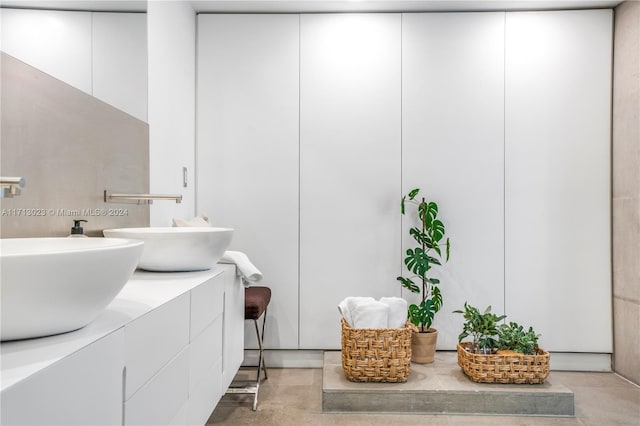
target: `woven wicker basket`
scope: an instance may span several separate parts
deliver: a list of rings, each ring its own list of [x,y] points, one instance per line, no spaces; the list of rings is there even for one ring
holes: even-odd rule
[[[537,354],[532,355],[516,354],[476,354],[465,350],[473,345],[469,342],[457,344],[457,354],[458,364],[466,375],[474,382],[512,384],[542,384],[550,373],[549,362],[550,356],[547,351],[539,349]]]
[[[367,329],[359,329],[351,328],[346,321],[342,318],[342,335],[341,339],[342,349],[342,366],[347,379],[356,382],[405,382],[410,374],[411,354],[411,339],[414,326],[409,323],[403,328]]]

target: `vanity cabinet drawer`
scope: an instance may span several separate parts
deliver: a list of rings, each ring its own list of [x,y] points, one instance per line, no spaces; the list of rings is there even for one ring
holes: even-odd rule
[[[168,362],[189,343],[190,295],[186,293],[139,318],[125,327],[125,363],[127,370],[127,377],[125,385],[125,402],[148,381]]]
[[[190,368],[189,372],[190,394],[194,393],[197,386],[204,380],[214,380],[220,384],[220,377],[214,378],[210,377],[206,377],[207,372],[211,369],[212,365],[222,361],[222,355],[223,347],[222,343],[223,335],[223,322],[222,317],[220,317],[202,332],[190,345]]]
[[[174,419],[189,398],[189,373],[189,348],[185,348],[127,401],[124,408],[124,425],[167,425]]]
[[[225,292],[224,278],[227,274],[222,273],[214,277],[191,291],[191,318],[190,341],[192,341],[218,317],[222,315],[224,308],[224,290]]]
[[[222,373],[222,360],[220,360],[208,368],[203,374],[200,380],[195,386],[190,394],[187,406],[187,425],[204,425],[211,415],[224,392],[221,388],[220,378]]]

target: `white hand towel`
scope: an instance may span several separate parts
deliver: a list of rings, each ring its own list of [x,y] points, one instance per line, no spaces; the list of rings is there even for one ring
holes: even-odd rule
[[[340,302],[338,306],[339,311],[347,322],[350,327],[354,327],[352,317],[350,312],[350,308],[352,304],[353,304],[357,301],[374,301],[373,297],[347,297]]]
[[[382,297],[379,301],[386,304],[389,306],[388,325],[389,328],[401,328],[405,327],[408,315],[408,309],[406,300],[402,298],[396,297]]]
[[[387,328],[389,306],[386,304],[375,300],[373,301],[362,301],[354,303],[350,309],[354,325],[354,328]]]
[[[172,219],[172,227],[207,227],[211,226],[209,222],[206,214],[202,214],[199,216],[195,217],[192,219],[188,220],[181,218],[176,218],[178,217]]]
[[[255,266],[249,259],[247,255],[238,251],[226,251],[219,262],[224,263],[235,264],[242,277],[243,283],[246,286],[257,283],[263,278],[263,274]]]

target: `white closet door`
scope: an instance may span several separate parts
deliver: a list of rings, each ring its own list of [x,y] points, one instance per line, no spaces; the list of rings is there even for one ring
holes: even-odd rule
[[[442,14],[403,14],[402,182],[403,194],[418,186],[427,199],[438,203],[440,219],[445,223],[452,247],[450,260],[439,273],[432,274],[440,277],[443,296],[443,306],[433,324],[439,330],[438,349],[455,349],[457,338],[462,329],[462,316],[451,311],[463,308],[464,301],[481,308],[491,305],[494,312],[502,313],[504,306],[504,189],[504,13],[446,13]],[[415,244],[407,231],[418,222],[414,214],[403,217],[403,246],[405,250]],[[403,294],[408,300],[419,301],[417,296],[404,289]]]
[[[73,12],[42,10],[4,9],[0,10],[1,46],[3,51],[32,66],[89,94],[92,94],[91,57],[91,12]]]
[[[143,13],[93,13],[92,37],[93,53],[92,57],[93,81],[93,96],[94,96],[143,121],[147,121],[147,28],[146,24],[147,16]]]
[[[197,115],[197,213],[206,212],[214,225],[232,227],[235,231],[230,249],[245,252],[264,275],[262,283],[272,288],[272,298],[268,311],[266,344],[268,348],[298,349],[298,175],[299,71],[299,17],[295,15],[215,15],[199,14],[198,19]],[[247,332],[247,346],[255,346],[255,330],[251,327]]]
[[[347,296],[399,296],[400,290],[395,279],[400,271],[400,213],[398,208],[400,190],[401,96],[401,16],[397,14],[301,15],[300,108],[300,348],[340,348],[340,318],[337,308],[338,303]]]
[[[506,13],[506,207],[505,228],[506,262],[506,312],[511,320],[533,326],[542,336],[541,343],[546,349],[563,352],[612,352],[610,224],[610,128],[612,11],[608,10]]]

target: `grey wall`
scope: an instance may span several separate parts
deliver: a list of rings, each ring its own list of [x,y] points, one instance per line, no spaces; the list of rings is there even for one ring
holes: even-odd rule
[[[614,314],[614,368],[616,372],[636,383],[640,383],[640,370],[637,363],[640,358],[640,268],[640,55],[640,1],[627,1],[615,8],[614,57],[613,126],[613,203],[613,292]]]
[[[0,171],[1,176],[20,176],[26,178],[26,187],[21,196],[1,199],[0,237],[67,236],[75,218],[86,219],[85,232],[92,236],[102,236],[101,229],[117,227],[149,226],[149,207],[145,205],[104,203],[102,194],[105,189],[116,192],[149,193],[148,125],[141,121],[2,52],[1,62],[2,76],[1,110]]]

